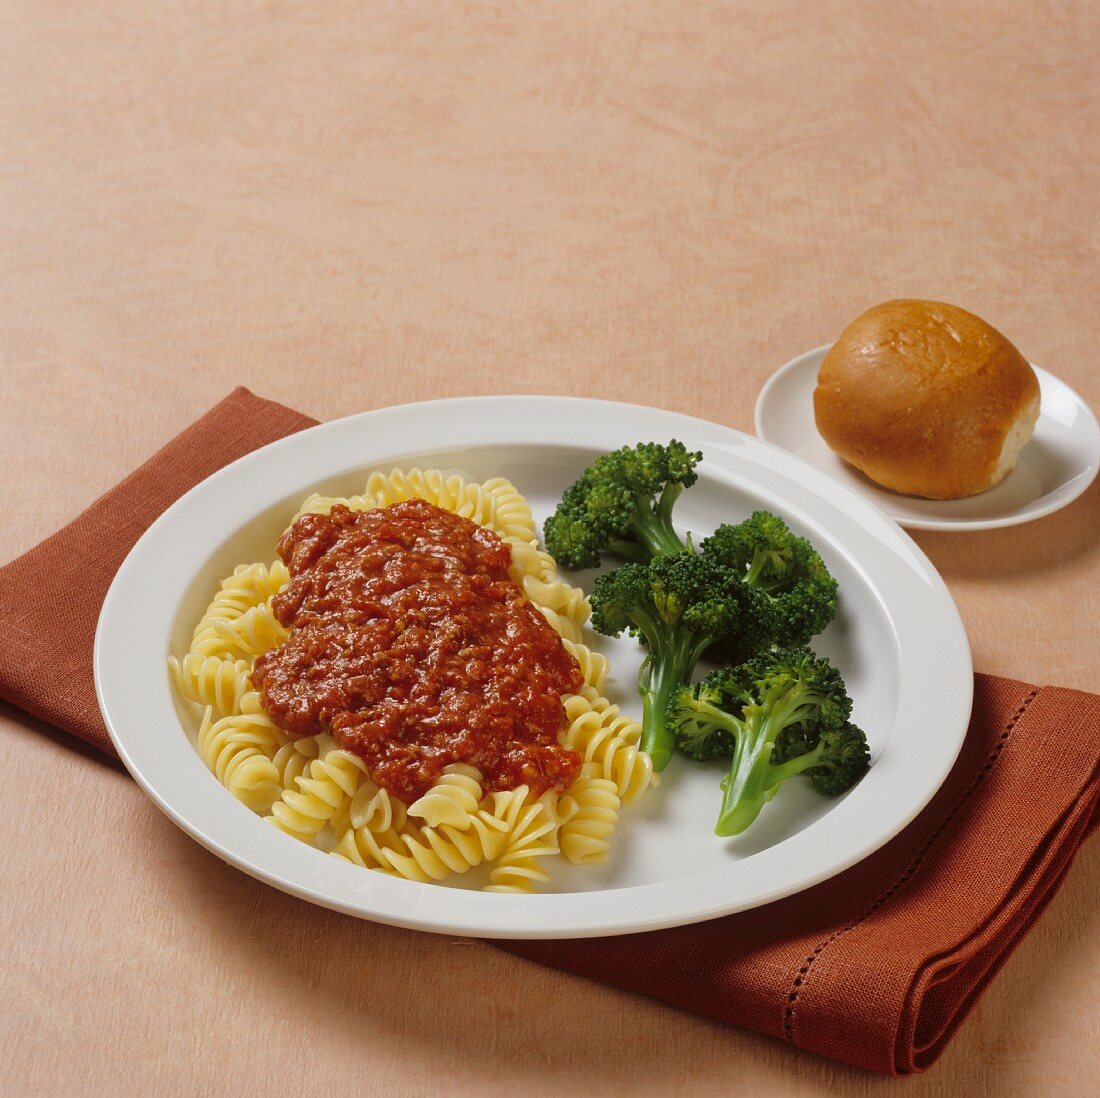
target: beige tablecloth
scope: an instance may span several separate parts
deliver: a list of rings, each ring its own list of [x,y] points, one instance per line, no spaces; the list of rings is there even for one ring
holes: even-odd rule
[[[46,536],[237,383],[325,418],[423,396],[514,391],[589,395],[661,405],[750,429],[753,398],[766,376],[787,358],[833,337],[845,320],[876,300],[899,295],[942,297],[981,313],[1100,408],[1096,308],[1098,16],[1090,4],[819,4],[266,5],[10,5],[0,9],[0,377],[1,559]],[[612,1093],[817,1093],[836,1084],[861,1095],[895,1085],[601,986],[541,970],[482,945],[362,924],[282,896],[229,869],[175,830],[120,771],[4,710],[4,887],[0,894],[0,1044],[9,1049],[4,1084],[18,1093],[548,1093],[598,1086]],[[1100,961],[1096,844],[1085,849],[1062,892],[931,1074],[904,1086],[927,1093],[1076,1094],[1100,1084],[1094,973]],[[917,535],[958,598],[979,670],[1100,691],[1096,613],[1100,568],[1100,489],[1069,509],[1027,527],[975,535]]]

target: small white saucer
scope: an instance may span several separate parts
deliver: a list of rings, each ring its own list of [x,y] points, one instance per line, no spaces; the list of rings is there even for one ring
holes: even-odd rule
[[[980,530],[1026,523],[1064,507],[1084,492],[1100,470],[1100,427],[1094,414],[1075,391],[1045,370],[1034,367],[1040,385],[1041,411],[1033,437],[1021,452],[1015,469],[996,487],[979,495],[958,500],[938,501],[902,495],[881,488],[834,454],[816,431],[812,400],[818,369],[830,345],[825,345],[791,360],[771,377],[758,395],[754,418],[757,437],[779,446],[834,476],[871,500],[904,528],[930,530]]]

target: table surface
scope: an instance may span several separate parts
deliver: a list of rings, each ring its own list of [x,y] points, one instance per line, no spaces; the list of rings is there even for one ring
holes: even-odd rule
[[[429,396],[510,392],[586,395],[663,406],[751,430],[753,397],[772,371],[878,300],[911,295],[955,301],[984,316],[1100,408],[1096,302],[1100,17],[1089,3],[815,4],[811,2],[369,5],[325,3],[0,4],[0,349],[5,398],[0,405],[0,560],[14,556],[54,530],[237,384],[324,418]],[[223,864],[170,825],[117,767],[9,708],[0,709],[5,758],[0,1044],[12,1093],[565,1093],[596,1085],[610,1093],[884,1093],[899,1085],[609,988],[534,967],[483,944],[364,924],[275,893]],[[1054,902],[930,1073],[906,1084],[906,1094],[1078,1094],[1100,1085],[1098,843],[1090,844]],[[980,671],[1100,690],[1095,594],[1100,583],[1100,489],[1028,527],[977,534],[917,534],[959,602]]]

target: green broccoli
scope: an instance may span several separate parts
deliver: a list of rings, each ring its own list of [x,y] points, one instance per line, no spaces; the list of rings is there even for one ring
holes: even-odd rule
[[[769,640],[777,646],[803,645],[827,626],[835,615],[837,606],[837,584],[818,553],[807,539],[793,535],[782,518],[765,511],[755,511],[751,517],[736,525],[723,524],[701,544],[702,553],[738,573],[760,605],[756,613],[770,618]],[[741,643],[734,647],[724,646],[718,654],[736,663],[748,658],[755,652]]]
[[[713,673],[693,686],[681,684],[672,694],[667,711],[667,726],[673,731],[677,747],[681,753],[696,761],[732,756],[734,745],[734,734],[725,724],[714,719],[712,712],[721,708],[725,696]]]
[[[867,770],[869,756],[865,734],[848,720],[852,706],[841,675],[826,659],[817,657],[805,646],[772,650],[737,667],[717,670],[698,683],[674,693],[668,709],[668,727],[683,750],[694,758],[730,755],[730,771],[722,784],[724,795],[715,833],[727,837],[744,831],[785,781],[803,772],[823,795],[836,796],[850,788]]]
[[[651,755],[656,769],[663,769],[671,758],[675,740],[665,727],[669,699],[680,684],[689,681],[700,655],[710,646],[735,634],[747,637],[762,626],[753,616],[746,596],[747,588],[732,571],[690,551],[674,555],[660,556],[646,564],[631,563],[597,577],[591,598],[594,628],[612,637],[626,631],[638,636],[649,649],[639,675],[639,689],[643,699],[643,749]]]
[[[698,477],[694,468],[703,455],[688,451],[681,442],[673,440],[666,445],[646,442],[599,456],[565,492],[554,514],[547,519],[544,529],[547,550],[566,568],[581,569],[598,565],[601,551],[610,553],[640,563],[662,555],[681,552],[686,548],[672,524],[672,509],[683,488],[693,485]]]
[[[782,739],[773,753],[773,762],[778,764],[777,769],[791,768],[791,773],[803,773],[818,792],[825,796],[836,797],[847,791],[862,777],[869,765],[869,750],[865,733],[851,722],[846,722],[839,728],[821,730],[816,747],[796,753]]]

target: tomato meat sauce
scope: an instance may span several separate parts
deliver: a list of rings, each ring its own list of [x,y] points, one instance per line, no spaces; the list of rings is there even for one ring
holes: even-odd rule
[[[271,720],[293,735],[330,732],[339,745],[363,758],[374,781],[407,804],[424,794],[446,765],[466,762],[482,771],[485,790],[508,790],[527,784],[535,795],[568,788],[580,770],[580,757],[557,741],[566,720],[561,695],[578,691],[583,683],[579,667],[552,628],[508,576],[510,549],[497,535],[464,518],[417,499],[361,513],[337,504],[329,515],[303,514],[278,543],[292,579],[273,601],[273,613],[291,632],[285,643],[257,658],[252,677]]]

